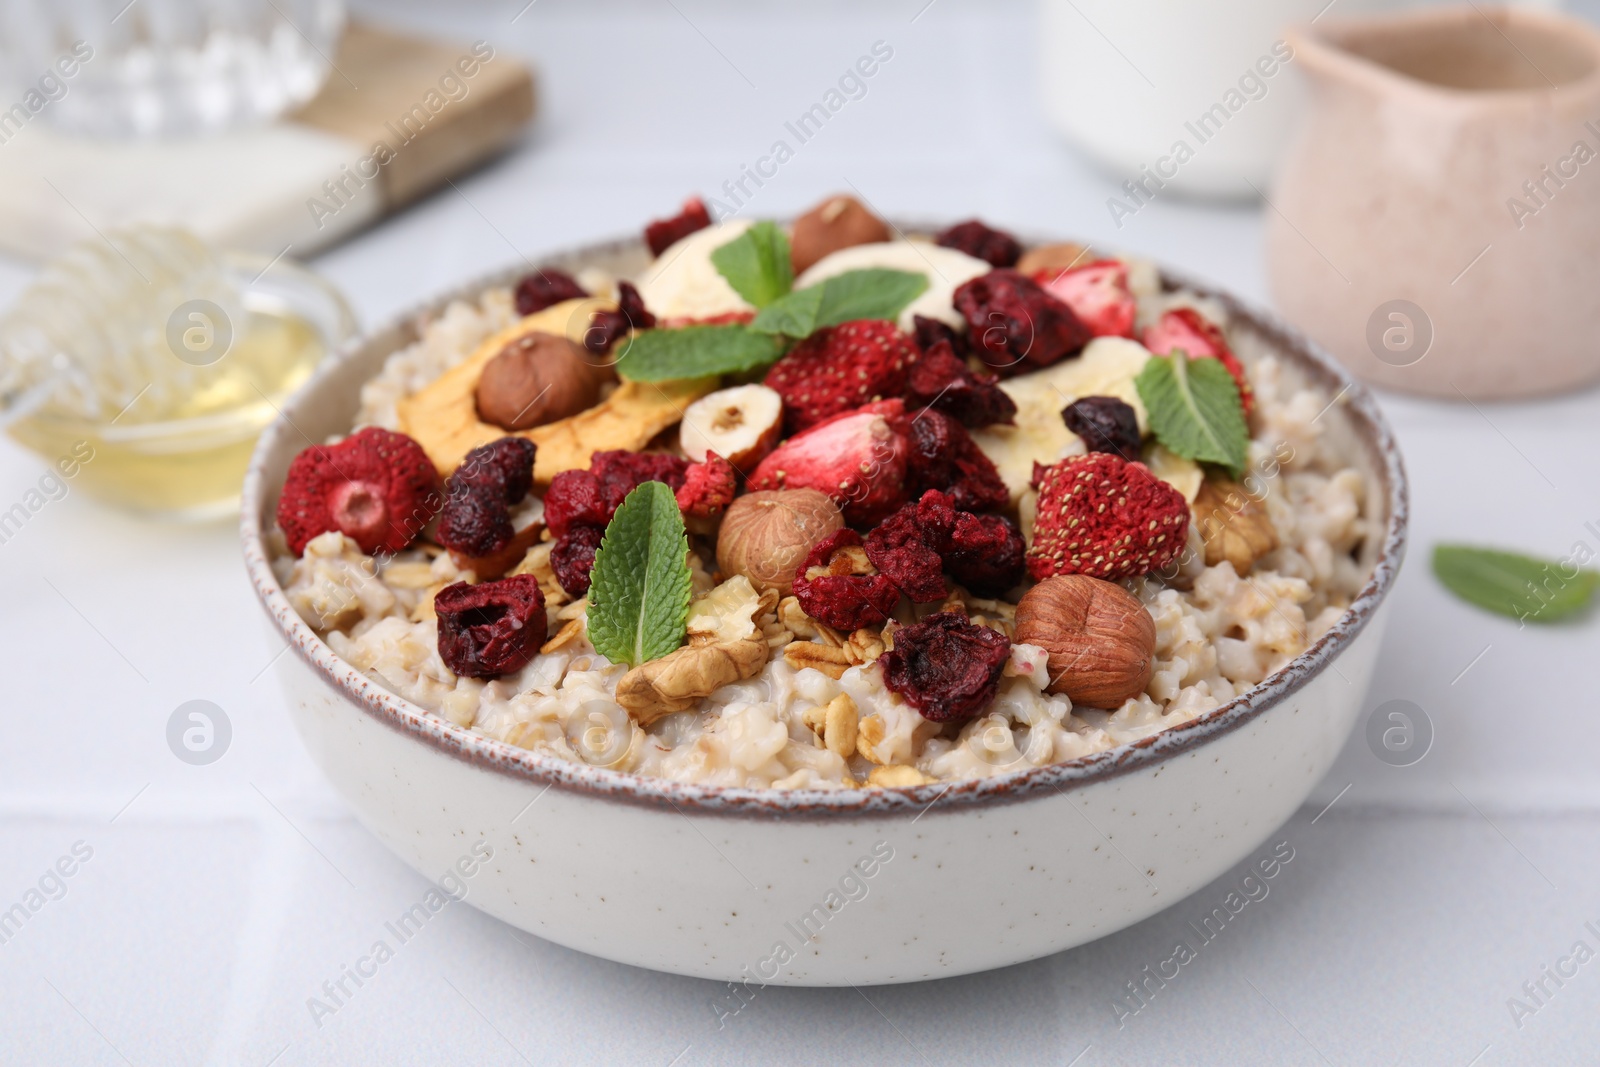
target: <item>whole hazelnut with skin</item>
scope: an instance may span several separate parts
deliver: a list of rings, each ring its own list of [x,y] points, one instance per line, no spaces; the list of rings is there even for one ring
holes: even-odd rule
[[[853,197],[837,194],[794,220],[791,237],[791,259],[794,273],[798,275],[829,254],[856,245],[890,241],[891,233],[886,223]]]
[[[523,430],[563,419],[594,406],[599,400],[600,387],[615,374],[608,367],[596,366],[583,348],[563,336],[531,331],[511,342],[485,364],[475,391],[477,413],[482,420],[509,431]]]
[[[1116,583],[1081,575],[1057,575],[1045,579],[1026,592],[1016,609],[1014,642],[1042,647],[1048,654],[1049,692],[1067,694],[1076,705],[1112,710],[1145,691],[1154,673],[1155,623],[1141,601]]]
[[[792,595],[795,574],[815,545],[845,526],[839,507],[826,494],[814,489],[756,491],[736,498],[727,510],[718,533],[716,558],[723,575],[743,574],[758,591],[775,590],[782,596]]]
[[[1041,270],[1059,271],[1093,262],[1094,256],[1090,249],[1077,243],[1063,242],[1034,247],[1026,251],[1019,260],[1014,269],[1030,277]]]

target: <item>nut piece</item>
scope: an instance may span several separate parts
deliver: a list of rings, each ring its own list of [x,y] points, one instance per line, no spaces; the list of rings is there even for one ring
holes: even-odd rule
[[[886,788],[906,788],[935,783],[936,779],[925,774],[913,766],[905,765],[876,766],[870,773],[868,779],[868,785]]]
[[[855,753],[858,730],[858,708],[849,694],[841,693],[826,705],[811,708],[803,715],[803,720],[823,741],[825,748],[847,760]]]
[[[783,400],[775,390],[759,383],[719,390],[700,399],[686,407],[680,431],[680,444],[687,457],[694,462],[704,462],[708,451],[716,452],[738,470],[751,471],[776,445],[781,435],[783,416]]]
[[[783,653],[785,662],[796,671],[811,667],[836,680],[840,679],[852,665],[847,649],[808,641],[794,641],[784,646]]]
[[[1235,482],[1220,478],[1208,478],[1201,486],[1191,506],[1194,522],[1205,544],[1205,565],[1215,566],[1226,560],[1240,577],[1249,575],[1255,562],[1278,547],[1279,540],[1266,509]]]
[[[1063,270],[1090,262],[1093,257],[1092,250],[1085,246],[1070,242],[1063,242],[1040,246],[1030,249],[1023,254],[1014,269],[1023,274],[1030,276],[1041,270]]]
[[[562,336],[533,331],[513,339],[485,364],[473,396],[480,419],[506,430],[522,430],[566,418],[597,404],[602,383],[616,378],[610,367],[594,365],[585,349]]]
[[[1153,676],[1156,632],[1153,619],[1140,601],[1116,583],[1081,575],[1059,575],[1047,578],[1025,593],[1016,610],[1015,642],[1039,646],[1047,651],[1052,693],[1066,693],[1076,705],[1112,710],[1144,691]]]
[[[794,273],[798,275],[832,252],[857,245],[890,241],[892,235],[886,223],[854,198],[846,195],[835,195],[794,220],[791,237],[791,259]]]
[[[759,673],[767,661],[769,650],[765,640],[758,638],[690,645],[628,671],[619,682],[615,698],[639,726],[646,726],[662,716],[690,708],[725,685],[750,678]]]
[[[812,489],[755,491],[736,498],[726,512],[720,528],[717,545],[717,563],[723,574],[744,574],[757,590],[773,590],[786,597],[792,594],[795,574],[815,544],[843,528],[843,519],[838,507],[825,493]]]

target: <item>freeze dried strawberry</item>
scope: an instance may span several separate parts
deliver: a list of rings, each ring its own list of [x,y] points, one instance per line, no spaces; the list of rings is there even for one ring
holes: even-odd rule
[[[1142,342],[1152,353],[1164,356],[1181,349],[1191,358],[1216,358],[1223,364],[1238,385],[1243,412],[1247,417],[1253,409],[1253,394],[1244,368],[1229,346],[1221,330],[1193,308],[1183,307],[1167,311],[1143,333]]]
[[[749,324],[755,318],[755,312],[746,310],[719,313],[709,316],[673,316],[658,320],[658,328],[672,329],[693,325]]]
[[[596,356],[609,353],[618,339],[632,331],[654,328],[657,323],[656,317],[648,311],[637,289],[629,282],[623,281],[618,283],[618,305],[616,309],[594,312],[583,340],[584,348]]]
[[[1130,405],[1118,398],[1103,396],[1082,397],[1066,406],[1061,413],[1066,427],[1084,441],[1089,451],[1115,454],[1126,460],[1137,460],[1140,455],[1141,436],[1136,413]]]
[[[544,499],[546,527],[558,538],[576,525],[593,525],[603,529],[629,492],[645,481],[662,481],[675,491],[683,487],[689,463],[686,459],[662,453],[636,453],[625,450],[594,452],[588,471],[564,471],[554,477]]]
[[[849,632],[866,626],[880,626],[888,620],[898,604],[900,592],[888,577],[875,571],[862,548],[863,538],[853,530],[843,529],[832,534],[814,546],[794,576],[793,592],[806,615],[838,630]]]
[[[1112,580],[1137,577],[1168,566],[1185,547],[1191,511],[1183,494],[1151,473],[1142,463],[1128,462],[1110,453],[1092,453],[1065,460],[1049,468],[1036,463],[1033,484],[1038,490],[1037,515],[1027,559],[1028,574],[1037,582],[1056,574],[1080,574]]]
[[[954,249],[987,262],[997,268],[1008,268],[1014,266],[1022,254],[1022,245],[1010,234],[990,227],[978,220],[974,219],[956,224],[938,234],[935,239],[936,244]]]
[[[813,488],[829,495],[839,504],[848,524],[868,528],[903,504],[908,497],[907,481],[908,423],[903,402],[897,398],[866,405],[854,411],[841,413],[782,443],[759,464],[747,481],[750,490]]]
[[[947,544],[956,521],[956,513],[947,495],[931,490],[919,501],[907,504],[874,528],[867,536],[864,543],[868,560],[913,602],[930,603],[944,599],[948,591],[943,576],[944,560],[939,548]]]
[[[604,527],[582,524],[572,526],[556,539],[551,552],[551,565],[557,579],[563,590],[573,597],[581,597],[588,592],[594,561],[604,533]]]
[[[547,268],[535,271],[519,280],[514,292],[515,307],[520,315],[527,316],[567,300],[584,298],[591,295],[569,275],[561,271]]]
[[[437,471],[424,450],[409,436],[370,426],[331,446],[315,445],[300,452],[290,464],[275,514],[292,553],[299,556],[310,539],[335,529],[352,538],[364,553],[396,553],[410,544],[444,504]]]
[[[904,395],[909,406],[935,409],[949,415],[968,427],[979,428],[999,423],[1013,424],[1017,408],[1012,398],[997,385],[998,376],[974,373],[963,360],[955,355],[948,341],[941,339],[925,350],[920,358],[911,366]]]
[[[1137,303],[1128,286],[1128,268],[1122,261],[1107,259],[1060,271],[1042,270],[1032,275],[1044,290],[1069,306],[1080,321],[1090,329],[1095,336],[1112,336],[1133,337]]]
[[[886,687],[899,694],[925,718],[936,723],[969,719],[979,714],[993,702],[1010,652],[1010,640],[998,631],[972,623],[963,613],[941,612],[928,615],[918,623],[894,630],[894,647],[880,658]]]
[[[439,591],[433,600],[438,626],[437,646],[441,659],[457,676],[483,678],[514,672],[530,662],[546,639],[547,623],[544,598],[537,579],[531,575],[517,575],[505,579],[471,585],[460,581]]]
[[[765,384],[779,393],[784,403],[786,433],[797,434],[833,416],[888,397],[898,396],[904,389],[907,368],[917,361],[917,350],[895,324],[884,320],[857,320],[816,331],[776,362],[765,376]]]
[[[969,280],[954,290],[953,303],[969,324],[969,338],[978,357],[1004,375],[1023,373],[1048,366],[1081,350],[1094,335],[1077,317],[1071,308],[1025,276],[1010,270],[996,270]]]
[[[914,338],[919,351],[926,354],[940,341],[947,342],[956,356],[963,360],[971,354],[967,336],[941,320],[914,314]]]
[[[948,492],[956,508],[966,511],[987,511],[1005,507],[1009,503],[1010,495],[997,469],[959,422],[937,410],[924,410],[910,422],[910,447],[907,459],[909,480],[915,495],[934,488]]]
[[[689,464],[684,483],[676,492],[677,503],[685,515],[694,518],[715,518],[721,516],[734,499],[737,488],[736,472],[730,463],[714,452],[707,452],[705,462]]]
[[[957,583],[976,596],[988,598],[998,597],[1020,584],[1025,576],[1025,543],[1020,530],[1010,518],[998,515],[959,512],[944,557],[945,570]]]
[[[679,214],[668,219],[656,220],[647,225],[644,232],[645,240],[653,256],[659,256],[669,247],[686,236],[711,225],[711,220],[703,201],[698,197],[692,197],[685,201]]]

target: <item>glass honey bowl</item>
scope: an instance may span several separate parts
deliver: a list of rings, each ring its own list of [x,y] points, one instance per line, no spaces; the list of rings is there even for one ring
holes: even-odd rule
[[[72,484],[106,501],[139,512],[170,518],[205,520],[236,512],[241,482],[257,437],[325,355],[356,334],[355,317],[341,295],[319,276],[283,258],[213,251],[184,230],[140,226],[80,245],[47,266],[0,323],[0,413],[11,436],[65,472],[72,468]]]

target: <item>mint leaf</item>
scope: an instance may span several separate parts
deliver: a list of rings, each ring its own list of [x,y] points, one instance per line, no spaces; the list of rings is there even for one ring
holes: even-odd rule
[[[762,308],[791,291],[793,278],[789,240],[782,230],[769,220],[756,223],[734,240],[715,249],[710,256],[712,263],[737,293],[756,308]]]
[[[687,560],[688,545],[682,516],[671,488],[661,482],[644,482],[629,493],[607,526],[593,566],[587,613],[589,638],[595,649],[612,661],[636,666],[674,652],[684,641],[691,590],[691,578]]]
[[[1437,545],[1432,560],[1434,573],[1445,587],[1460,598],[1485,609],[1526,621],[1551,622],[1583,610],[1593,599],[1596,588],[1600,588],[1600,573],[1563,561],[1549,561],[1505,551],[1461,545]]]
[[[777,338],[747,329],[743,324],[693,325],[679,328],[642,330],[634,334],[617,360],[616,368],[624,377],[638,381],[658,381],[698,377],[751,370],[773,362],[782,354],[782,342]]]
[[[818,329],[857,319],[896,319],[905,308],[928,288],[928,278],[921,273],[873,268],[845,272],[776,300],[759,312],[749,328],[754,331],[803,338]]]
[[[1249,438],[1237,384],[1220,361],[1213,358],[1190,359],[1181,349],[1168,356],[1151,356],[1134,382],[1147,412],[1150,428],[1160,443],[1174,453],[1192,460],[1216,463],[1228,468],[1236,478],[1244,475]]]

